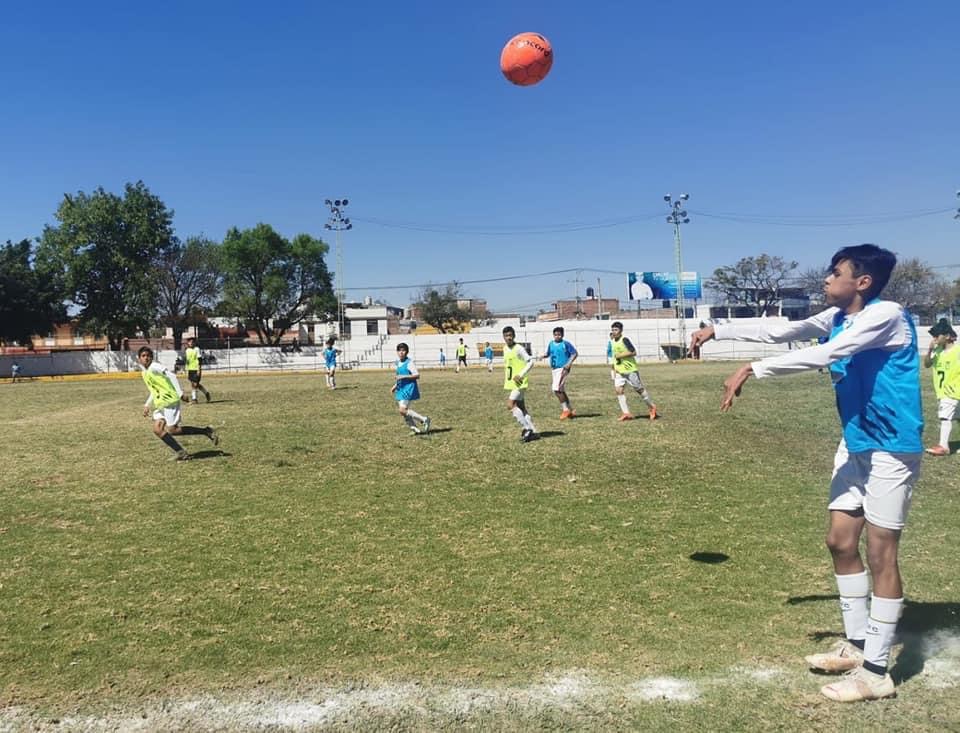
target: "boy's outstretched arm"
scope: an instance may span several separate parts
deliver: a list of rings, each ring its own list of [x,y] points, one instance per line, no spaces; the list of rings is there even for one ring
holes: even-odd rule
[[[723,384],[724,393],[720,408],[722,412],[729,411],[733,404],[734,397],[740,397],[742,386],[753,373],[752,364],[745,364],[730,376]]]
[[[688,356],[692,356],[694,349],[699,347],[706,342],[714,338],[715,334],[714,326],[706,326],[690,334],[691,336],[690,345],[688,351]]]

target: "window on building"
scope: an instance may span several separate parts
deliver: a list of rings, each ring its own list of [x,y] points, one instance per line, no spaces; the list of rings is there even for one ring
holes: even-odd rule
[[[74,345],[84,345],[84,337],[82,332],[77,329],[72,329],[72,339]]]
[[[376,335],[379,333],[379,329],[378,320],[374,319],[367,319],[366,324],[366,331],[367,335]]]

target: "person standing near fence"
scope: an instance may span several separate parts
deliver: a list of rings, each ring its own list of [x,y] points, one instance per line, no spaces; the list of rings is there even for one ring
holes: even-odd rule
[[[188,379],[191,385],[191,403],[197,404],[197,392],[198,390],[204,394],[207,403],[211,402],[211,396],[208,390],[202,386],[201,382],[202,370],[202,363],[201,350],[196,345],[194,337],[187,337],[187,347],[184,352],[184,358]]]
[[[336,381],[337,357],[343,352],[334,347],[335,339],[332,337],[326,341],[326,347],[323,352],[326,372],[326,383],[329,389],[336,390]]]
[[[13,362],[11,366],[11,382],[16,383],[20,378],[21,367],[17,362]]]

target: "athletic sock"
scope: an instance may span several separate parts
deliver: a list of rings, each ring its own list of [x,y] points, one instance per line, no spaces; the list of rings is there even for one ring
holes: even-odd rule
[[[526,428],[535,433],[536,433],[536,429],[531,417],[528,413],[524,415],[525,420],[524,420]]]
[[[562,403],[562,409],[565,411],[571,411],[571,407],[569,401],[567,400]]]
[[[511,412],[515,418],[522,428],[526,428],[526,422],[524,413],[522,409],[518,406],[514,406],[511,410]]]
[[[870,671],[881,675],[886,673],[891,648],[895,637],[897,624],[901,614],[904,603],[904,598],[891,599],[872,595],[869,616],[867,625],[864,652],[864,667]]]
[[[866,632],[868,613],[869,579],[865,570],[859,573],[842,575],[836,574],[836,579],[839,596],[840,606],[846,638],[862,649]]]
[[[407,415],[418,421],[423,422],[424,417],[416,412],[408,408],[407,411]]]
[[[940,425],[940,445],[944,448],[949,450],[949,440],[952,429],[952,420],[941,420]]]
[[[640,389],[639,393],[641,397],[648,407],[653,407],[654,404],[647,390],[645,388],[641,390]]]
[[[178,442],[170,433],[165,433],[161,436],[161,440],[169,447],[176,452],[180,452],[183,448]]]
[[[181,426],[181,435],[208,435],[209,428],[205,427],[201,428],[202,427]]]
[[[628,414],[629,410],[626,396],[621,394],[617,396],[617,397],[621,410],[624,414]]]
[[[196,389],[195,389],[191,391],[191,399],[194,401],[196,401],[197,397],[197,393]]]

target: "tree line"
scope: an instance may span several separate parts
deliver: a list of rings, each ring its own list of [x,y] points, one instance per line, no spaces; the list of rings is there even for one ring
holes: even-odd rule
[[[201,236],[177,237],[173,225],[173,212],[141,181],[126,185],[121,196],[99,188],[91,193],[65,194],[55,213],[56,225],[48,225],[36,240],[9,241],[0,248],[0,339],[27,344],[33,335],[47,332],[70,316],[80,331],[106,337],[112,349],[120,349],[124,339],[160,327],[171,327],[177,349],[188,326],[204,321],[206,312],[230,315],[256,332],[261,344],[277,345],[284,333],[310,315],[329,320],[337,314],[336,300],[325,258],[329,245],[304,232],[288,240],[264,222],[248,229],[231,228],[220,242]]]

